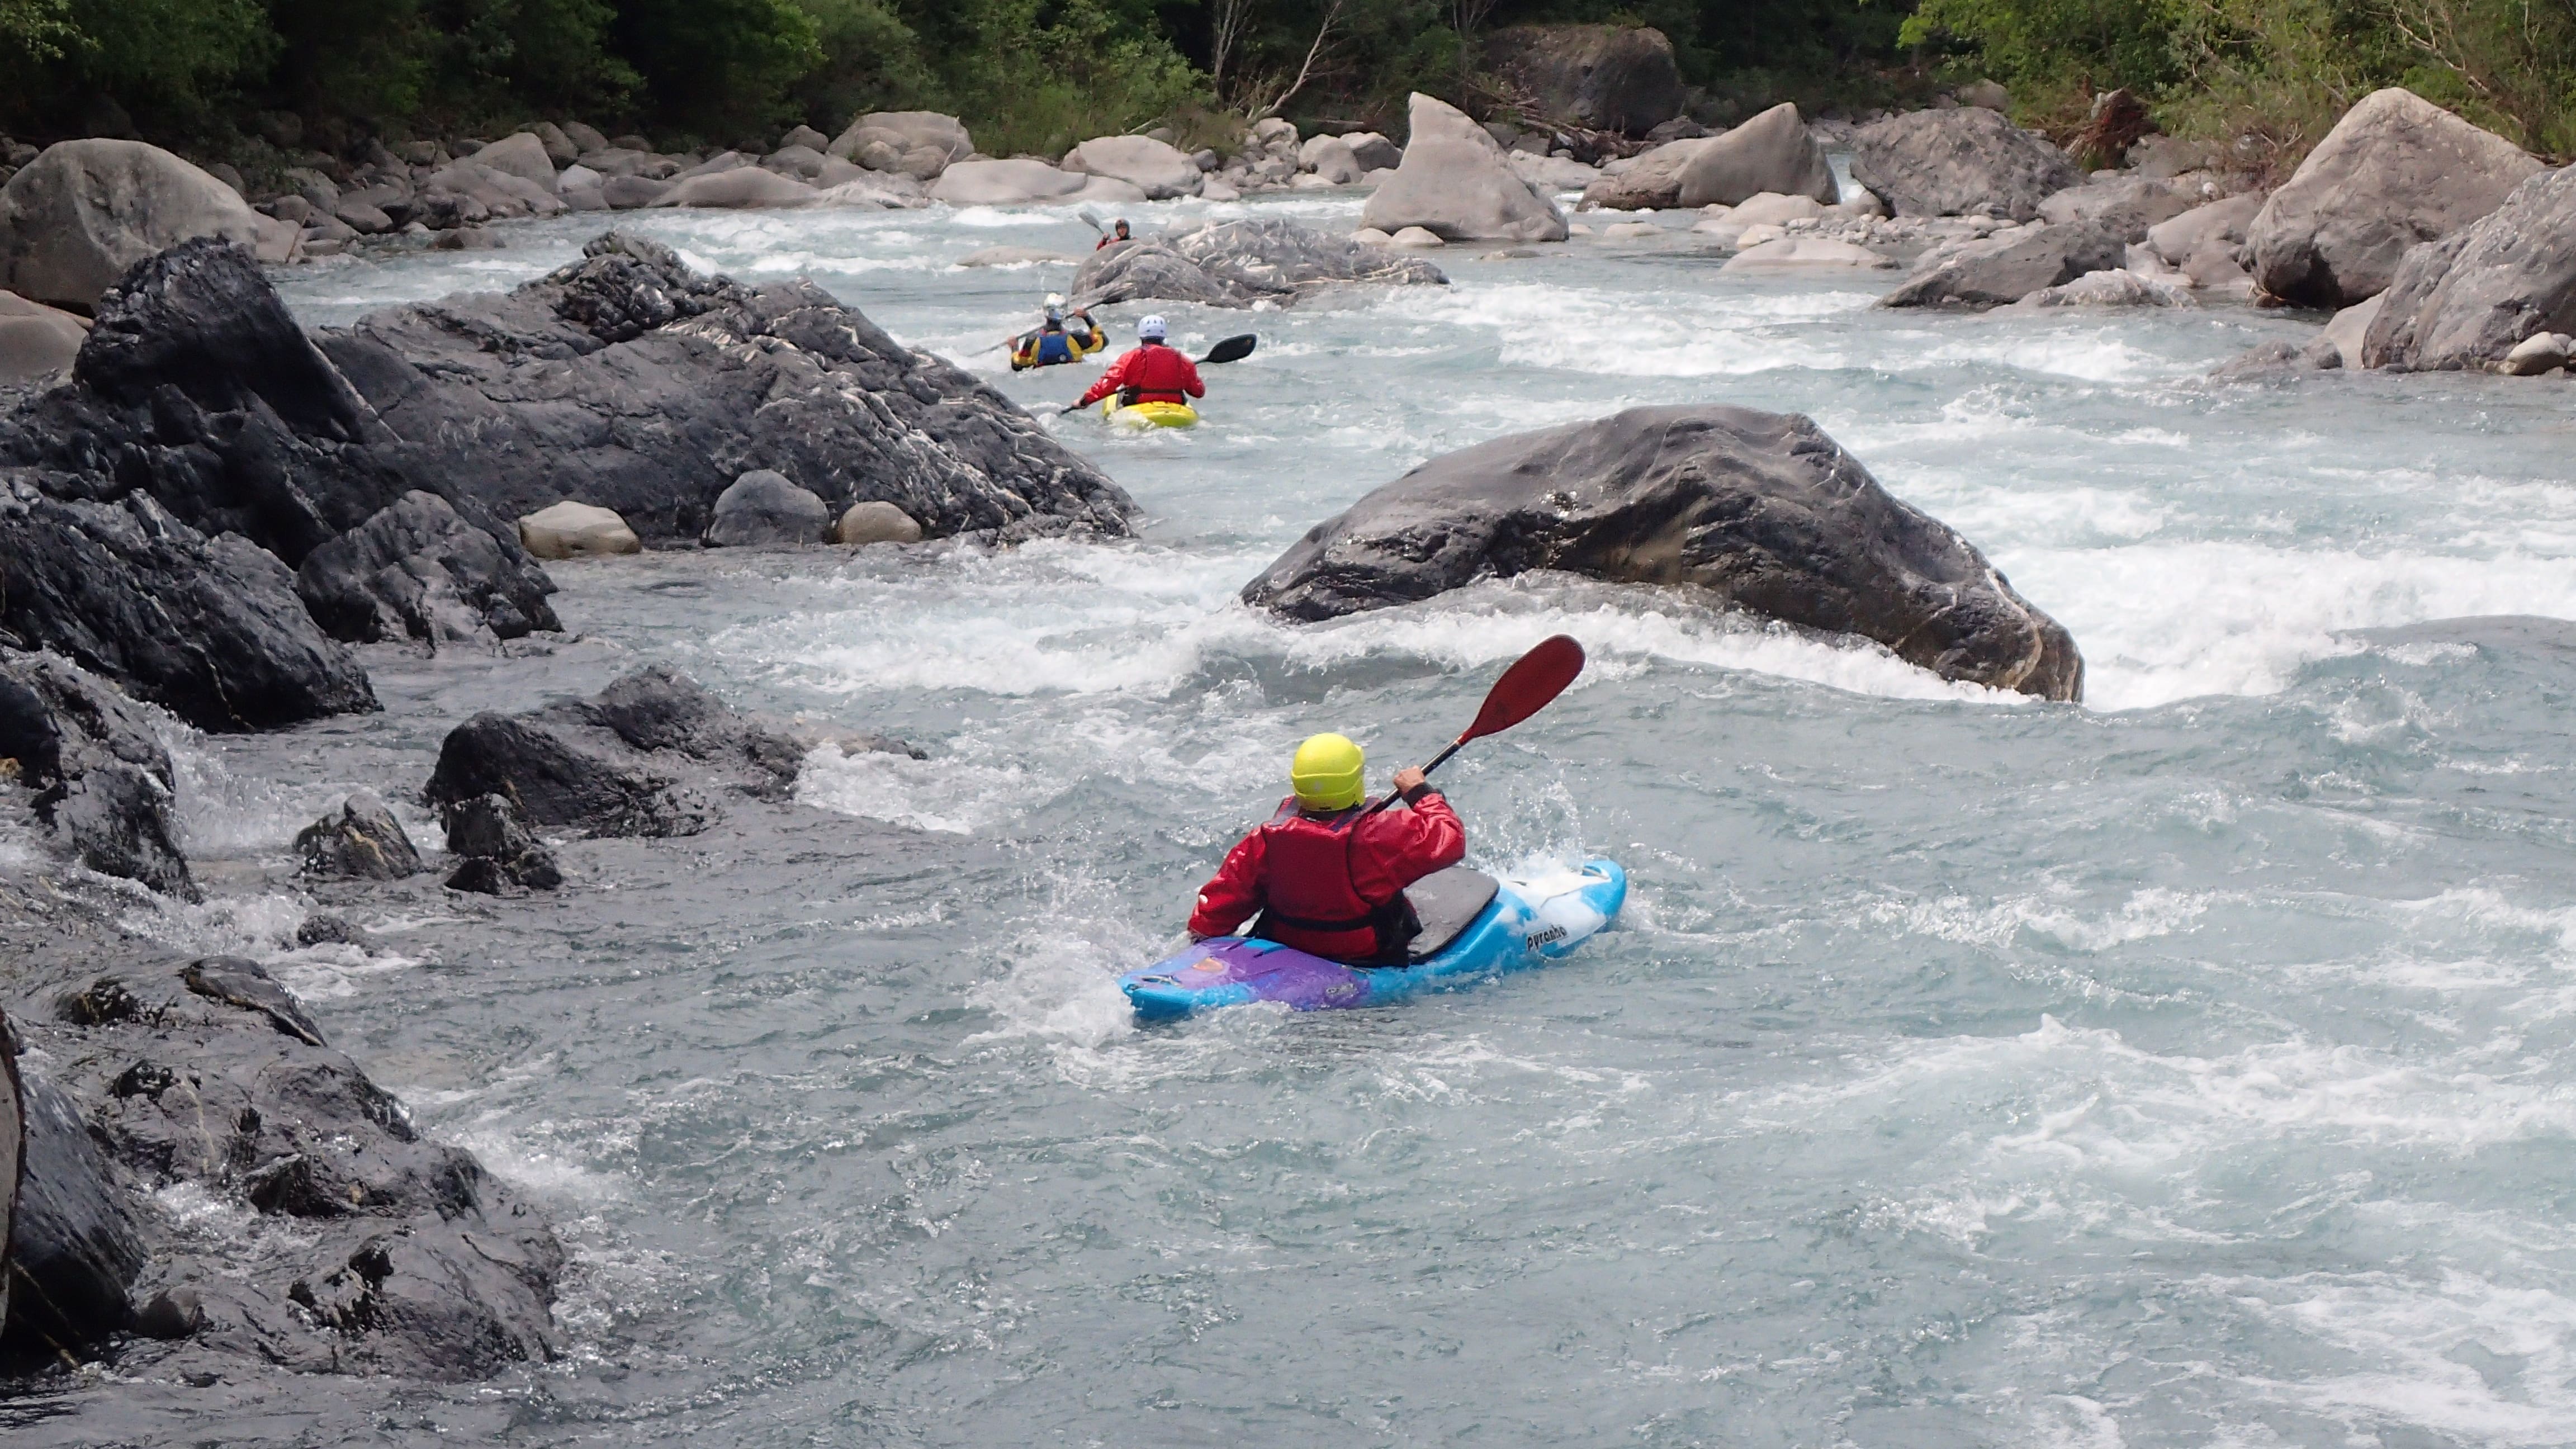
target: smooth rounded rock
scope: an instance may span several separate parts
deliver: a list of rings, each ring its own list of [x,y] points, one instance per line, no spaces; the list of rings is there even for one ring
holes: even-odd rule
[[[812,544],[822,542],[831,522],[830,510],[821,498],[774,470],[758,469],[742,473],[718,497],[702,542],[709,547],[728,547]]]
[[[212,236],[256,249],[264,236],[263,219],[223,182],[165,150],[136,141],[89,139],[57,143],[17,172],[0,189],[0,287],[34,301],[86,310],[133,264],[190,238]]]
[[[985,160],[953,163],[946,167],[928,192],[931,199],[955,205],[1013,205],[1065,200],[1084,190],[1089,176],[1067,172],[1037,160]]]
[[[522,546],[535,558],[552,560],[641,553],[641,542],[634,530],[614,511],[566,500],[519,519],[517,525]]]
[[[1794,104],[1781,103],[1695,148],[1680,171],[1675,200],[1680,206],[1733,205],[1760,194],[1794,195],[1827,205],[1838,199],[1838,186],[1823,153]]]
[[[1141,134],[1093,138],[1075,146],[1064,159],[1063,170],[1121,181],[1138,188],[1149,201],[1197,194],[1200,184],[1200,171],[1189,155],[1162,141]]]
[[[921,541],[924,535],[920,524],[893,504],[880,501],[864,501],[855,504],[842,514],[834,530],[835,540],[843,545],[858,546],[879,543],[911,544]]]
[[[90,329],[89,319],[0,290],[0,382],[22,382],[69,369]]]
[[[816,190],[800,181],[758,167],[748,166],[682,178],[649,204],[654,207],[747,208],[795,207],[815,204],[820,198]]]
[[[1461,111],[1432,97],[1415,92],[1409,104],[1410,138],[1400,167],[1368,198],[1361,223],[1401,236],[1405,229],[1420,228],[1447,240],[1561,241],[1568,235],[1564,216],[1553,201],[1537,192],[1511,168],[1500,145]]]

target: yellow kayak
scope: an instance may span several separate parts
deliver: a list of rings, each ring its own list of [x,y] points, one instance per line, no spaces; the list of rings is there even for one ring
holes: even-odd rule
[[[1101,406],[1102,414],[1106,420],[1134,428],[1154,427],[1183,428],[1194,426],[1199,420],[1199,415],[1187,404],[1155,401],[1120,406],[1113,396],[1104,400]]]

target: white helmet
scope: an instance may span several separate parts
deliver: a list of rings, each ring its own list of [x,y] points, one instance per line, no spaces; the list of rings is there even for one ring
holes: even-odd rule
[[[1167,320],[1159,314],[1150,314],[1141,319],[1137,326],[1137,335],[1140,341],[1163,341],[1167,335]]]

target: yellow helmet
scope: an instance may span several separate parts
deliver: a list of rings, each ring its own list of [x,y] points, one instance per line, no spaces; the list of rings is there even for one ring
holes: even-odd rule
[[[1342,734],[1328,733],[1309,737],[1297,748],[1292,763],[1291,780],[1298,803],[1309,809],[1335,811],[1356,807],[1364,799],[1364,757],[1361,748]]]

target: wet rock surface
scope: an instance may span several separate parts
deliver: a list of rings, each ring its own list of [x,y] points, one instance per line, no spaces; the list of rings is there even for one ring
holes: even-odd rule
[[[1607,419],[1507,437],[1432,460],[1317,526],[1243,590],[1245,602],[1305,622],[1417,601],[1481,579],[1549,569],[1623,582],[1690,585],[1740,608],[1804,627],[1861,635],[1944,677],[2066,701],[2081,698],[2083,663],[2066,629],[2019,597],[1975,548],[1948,527],[1887,494],[1864,468],[1806,417],[1717,406],[1634,408]]]
[[[194,899],[198,891],[179,843],[171,761],[148,712],[59,655],[0,652],[0,758],[15,760],[18,782],[34,789],[34,809],[90,870],[138,881],[165,894]]]
[[[500,296],[471,296],[377,313],[321,341],[417,463],[498,517],[519,518],[566,498],[614,510],[646,540],[693,540],[708,526],[716,498],[746,469],[771,468],[840,509],[865,498],[895,503],[936,535],[974,531],[1127,533],[1132,503],[1105,475],[1053,441],[1028,415],[965,371],[897,343],[859,313],[803,280],[755,288],[693,272],[661,244],[612,234],[590,243],[582,260]]]
[[[556,856],[526,826],[512,802],[501,795],[484,795],[456,802],[445,810],[449,850],[461,862],[446,882],[449,889],[498,896],[521,894],[529,890],[553,890],[563,882]]]
[[[1218,221],[1162,238],[1142,238],[1098,250],[1083,262],[1072,283],[1076,306],[1089,307],[1145,299],[1184,301],[1224,307],[1247,307],[1260,300],[1287,302],[1332,284],[1445,285],[1448,277],[1429,262],[1282,219]]]
[[[473,642],[488,644],[562,628],[546,598],[555,586],[522,548],[490,530],[469,524],[443,497],[413,489],[363,523],[307,554],[297,574],[297,589],[316,621],[335,638],[362,643],[411,638],[432,645]]]
[[[2090,222],[2038,227],[1965,244],[1946,254],[1928,254],[1921,261],[1929,264],[1877,304],[1892,308],[1922,307],[1979,310],[2005,305],[2096,272],[2121,269],[2126,249],[2115,235]]]
[[[419,851],[382,801],[370,791],[359,791],[349,795],[338,810],[327,814],[297,834],[295,845],[305,875],[320,879],[392,880],[418,873],[423,867]]]

